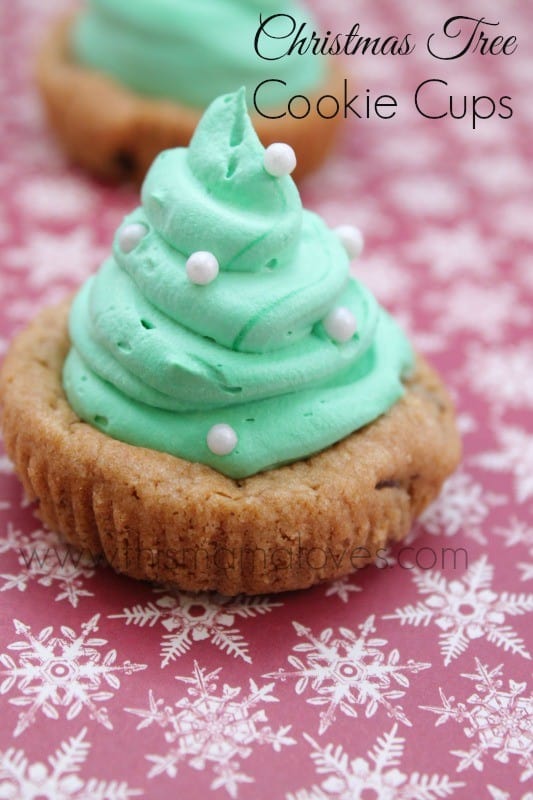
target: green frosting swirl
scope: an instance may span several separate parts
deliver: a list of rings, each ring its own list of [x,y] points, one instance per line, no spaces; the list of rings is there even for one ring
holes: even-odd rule
[[[305,93],[322,84],[324,76],[323,60],[309,52],[305,54],[295,53],[278,60],[268,60],[269,54],[279,56],[279,43],[273,36],[287,35],[293,23],[287,18],[280,17],[269,25],[268,30],[272,37],[263,36],[260,52],[268,58],[259,58],[254,49],[254,39],[260,20],[276,14],[290,15],[300,24],[307,21],[314,26],[295,0],[196,0],[189,2],[173,0],[89,0],[87,10],[78,17],[72,29],[72,47],[77,60],[90,67],[106,73],[137,92],[151,96],[170,99],[192,107],[203,108],[220,94],[236,90],[244,83],[252,95],[257,84],[272,78],[286,82],[269,82],[261,89],[261,101],[266,106],[275,107],[285,102],[294,94]]]
[[[403,394],[401,375],[412,367],[413,355],[407,339],[364,287],[349,276],[349,261],[337,237],[317,215],[303,209],[291,177],[272,178],[263,167],[264,150],[249,121],[243,91],[217,99],[205,113],[188,148],[165,151],[155,160],[142,188],[142,206],[126,217],[122,226],[140,222],[147,232],[130,253],[121,250],[119,227],[111,256],[77,294],[70,316],[71,349],[64,366],[64,384],[69,402],[79,416],[115,438],[207,464],[237,479],[317,452],[380,416]],[[358,330],[350,340],[339,345],[328,336],[321,321],[336,306],[346,307],[357,317]],[[185,264],[191,252],[212,251],[221,266],[217,279],[207,285],[195,285],[188,279]],[[205,441],[211,427],[219,422],[233,426],[239,442],[230,455],[214,455]]]

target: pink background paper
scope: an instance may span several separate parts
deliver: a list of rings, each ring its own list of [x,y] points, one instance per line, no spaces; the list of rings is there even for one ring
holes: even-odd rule
[[[322,798],[420,798],[531,799],[533,766],[530,612],[533,606],[533,341],[533,176],[533,10],[524,2],[430,2],[325,2],[315,2],[322,30],[347,31],[356,20],[365,34],[411,33],[418,46],[410,57],[354,57],[344,65],[351,86],[396,96],[400,108],[394,120],[350,120],[328,165],[302,185],[303,201],[333,225],[349,222],[361,226],[368,245],[355,271],[409,330],[418,348],[440,369],[456,397],[464,445],[464,461],[406,543],[413,549],[392,551],[387,568],[373,568],[309,591],[272,597],[231,599],[181,594],[126,579],[70,550],[37,522],[5,457],[0,456],[0,673],[0,798],[204,798],[315,800]],[[98,266],[124,213],[138,203],[133,189],[104,187],[65,162],[45,127],[31,81],[32,52],[50,21],[68,2],[17,0],[0,6],[3,67],[0,73],[3,127],[0,140],[0,267],[1,283],[0,352],[37,309],[64,296]],[[501,33],[519,35],[519,48],[513,56],[468,56],[448,63],[429,58],[424,40],[453,13],[499,19]],[[413,110],[413,90],[427,78],[445,78],[458,103],[464,95],[511,96],[513,118],[481,121],[474,132],[468,119],[425,120]]]

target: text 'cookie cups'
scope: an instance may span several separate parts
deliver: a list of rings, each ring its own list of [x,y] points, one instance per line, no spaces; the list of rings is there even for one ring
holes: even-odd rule
[[[142,204],[118,227],[111,256],[70,302],[45,312],[15,341],[5,361],[0,384],[6,447],[30,497],[38,501],[41,518],[79,547],[104,554],[114,568],[134,577],[168,582],[185,589],[215,589],[225,594],[271,592],[300,588],[345,574],[380,557],[388,541],[401,539],[458,462],[460,446],[451,403],[439,378],[412,349],[401,330],[349,271],[349,256],[358,256],[362,242],[355,228],[329,229],[319,217],[304,209],[290,174],[295,162],[293,150],[283,142],[264,150],[252,129],[242,92],[216,99],[200,122],[189,147],[166,151],[157,158],[143,185]]]

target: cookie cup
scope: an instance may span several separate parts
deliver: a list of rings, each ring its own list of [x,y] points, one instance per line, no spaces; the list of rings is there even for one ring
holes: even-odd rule
[[[266,593],[304,588],[348,573],[380,557],[388,543],[404,538],[416,516],[433,500],[460,458],[460,444],[450,398],[436,373],[419,356],[402,399],[376,421],[312,457],[241,480],[233,480],[207,466],[115,440],[80,420],[69,406],[61,384],[62,366],[70,345],[67,329],[69,300],[62,305],[44,310],[15,340],[8,353],[0,377],[0,395],[5,446],[30,499],[37,502],[37,514],[44,523],[96,558],[102,553],[116,571],[140,579],[167,582],[186,590],[217,590],[225,595]]]
[[[59,20],[51,28],[38,54],[36,77],[49,123],[70,158],[101,178],[114,181],[131,180],[140,184],[153,160],[161,150],[188,144],[204,110],[196,109],[168,101],[146,97],[132,91],[112,78],[76,62],[70,52],[69,31],[74,19],[70,16]],[[289,143],[298,154],[298,164],[292,176],[297,179],[317,168],[330,150],[341,119],[340,113],[328,120],[316,113],[316,101],[324,94],[342,98],[344,91],[344,78],[332,60],[324,85],[309,96],[312,111],[305,118],[297,119],[287,115],[280,119],[268,119],[256,113],[251,114],[253,125],[264,146],[280,141]]]

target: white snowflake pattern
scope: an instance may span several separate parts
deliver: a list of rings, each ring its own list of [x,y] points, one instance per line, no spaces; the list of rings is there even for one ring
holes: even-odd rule
[[[52,306],[65,300],[65,290],[66,284],[60,285],[53,285],[44,287],[36,295],[29,293],[26,295],[16,295],[13,297],[5,311],[6,315],[14,325],[25,324],[42,308],[46,306]]]
[[[533,561],[529,562],[518,562],[517,567],[521,573],[521,580],[526,581],[533,580]]]
[[[499,151],[501,152],[475,152],[461,164],[468,179],[479,187],[484,192],[493,192],[501,203],[503,192],[508,192],[514,199],[522,191],[528,191],[531,184],[530,174],[523,167],[523,160],[516,153]]]
[[[353,576],[343,576],[328,583],[325,593],[325,597],[337,596],[343,603],[348,603],[351,594],[362,591],[362,587],[353,583]]]
[[[474,480],[471,475],[460,469],[445,481],[438,498],[423,513],[419,518],[419,522],[427,533],[437,536],[443,535],[450,537],[463,533],[467,536],[485,545],[487,540],[482,528],[489,515],[491,508],[496,507],[505,503],[505,497],[485,490],[482,485]]]
[[[500,443],[500,449],[492,452],[483,453],[475,458],[474,462],[488,470],[499,472],[511,472],[514,476],[514,487],[516,502],[523,503],[533,497],[533,435],[529,435],[519,427],[503,425],[495,431]]]
[[[434,329],[427,329],[423,330],[418,327],[418,321],[414,320],[413,315],[405,308],[395,310],[394,315],[395,320],[401,328],[405,331],[416,350],[424,354],[430,354],[440,352],[447,349],[447,337]]]
[[[26,591],[30,581],[34,580],[40,585],[47,587],[55,585],[59,591],[55,598],[56,601],[67,600],[73,607],[77,607],[80,598],[95,594],[84,587],[84,581],[95,574],[95,558],[85,551],[77,549],[65,543],[57,533],[50,531],[38,530],[28,535],[14,529],[11,523],[8,523],[7,536],[0,538],[0,554],[10,551],[16,552],[19,568],[18,572],[1,572],[0,577],[4,582],[0,591],[15,589]]]
[[[494,760],[502,764],[508,764],[512,757],[517,757],[519,765],[523,768],[520,779],[523,783],[533,776],[533,697],[524,695],[527,687],[525,682],[510,680],[506,689],[502,677],[503,665],[491,669],[475,658],[476,668],[474,674],[462,673],[462,677],[475,682],[475,691],[463,702],[456,702],[454,695],[447,697],[441,687],[439,690],[442,706],[419,706],[438,715],[436,727],[452,720],[462,725],[464,734],[472,743],[468,750],[449,751],[460,759],[456,771],[461,772],[472,766],[481,773],[484,767],[484,759],[492,753]]]
[[[400,159],[402,164],[419,170],[421,164],[430,165],[442,156],[442,149],[443,143],[439,137],[416,136],[416,146],[413,145],[413,131],[410,126],[402,132],[398,132],[394,135],[378,139],[368,145],[373,146],[376,159],[381,163],[387,160],[395,169]]]
[[[488,238],[471,223],[464,223],[451,229],[430,226],[420,233],[416,240],[406,247],[406,254],[413,262],[423,264],[431,269],[436,278],[445,279],[453,279],[466,273],[486,278],[493,270],[494,263],[504,251],[504,245]]]
[[[509,800],[509,793],[502,790],[490,784],[487,784],[487,789],[489,793],[492,800]]]
[[[382,205],[373,198],[369,198],[369,202],[357,208],[354,215],[347,219],[347,212],[346,203],[342,199],[343,190],[354,192],[353,177],[345,164],[341,161],[334,167],[332,175],[330,170],[333,165],[327,165],[328,175],[328,183],[338,187],[338,194],[335,199],[323,199],[323,177],[318,173],[308,179],[307,185],[310,189],[308,195],[313,201],[313,206],[320,215],[324,218],[328,225],[334,228],[341,224],[351,224],[359,228],[364,234],[365,238],[376,236],[380,238],[390,236],[394,230],[394,222],[389,215],[384,212]],[[367,255],[366,250],[362,256],[354,261],[352,266],[354,273],[359,276],[364,274],[366,270]]]
[[[161,649],[161,666],[166,667],[170,663],[190,650],[192,643],[208,639],[222,651],[242,659],[247,663],[252,663],[247,643],[238,629],[233,627],[236,618],[246,619],[266,614],[276,607],[280,607],[283,603],[271,601],[268,597],[242,597],[230,598],[215,594],[178,592],[159,597],[156,601],[126,609],[120,614],[109,615],[110,618],[124,619],[127,625],[132,624],[142,627],[161,624],[168,633],[163,635]]]
[[[449,776],[429,775],[414,772],[409,775],[399,769],[404,752],[405,738],[397,735],[398,726],[396,722],[390,731],[378,737],[374,746],[367,753],[368,758],[357,757],[352,760],[340,745],[329,744],[322,747],[307,734],[303,735],[313,749],[311,755],[317,774],[327,776],[319,786],[314,786],[309,790],[304,789],[287,795],[287,800],[359,800],[370,795],[377,800],[435,800],[453,795],[455,789],[462,787],[464,783],[451,781]]]
[[[8,521],[5,535],[0,538],[0,556],[11,551],[17,551],[20,546],[22,535],[20,531],[14,527],[11,521]]]
[[[403,212],[425,218],[446,218],[455,215],[464,205],[464,192],[459,182],[445,179],[434,174],[419,174],[418,170],[414,173],[416,177],[404,175],[389,183],[389,194],[394,205]]]
[[[8,457],[4,454],[0,452],[0,473],[8,475],[14,474],[14,468],[12,463]]]
[[[54,627],[48,626],[35,635],[29,626],[14,619],[15,630],[22,638],[8,645],[7,649],[18,653],[18,662],[6,653],[0,655],[0,663],[3,667],[0,673],[5,678],[0,686],[0,694],[7,694],[15,685],[20,693],[8,702],[26,709],[21,711],[13,736],[18,736],[35,722],[39,710],[49,719],[59,719],[59,709],[66,709],[66,719],[71,720],[78,716],[84,708],[88,711],[90,718],[111,730],[113,726],[109,718],[106,707],[96,705],[113,697],[113,692],[100,689],[103,680],[113,691],[120,687],[119,673],[130,675],[137,671],[146,669],[146,665],[134,663],[128,660],[121,664],[116,664],[117,650],[110,650],[104,655],[98,650],[108,641],[91,635],[98,630],[99,613],[81,625],[79,634],[67,626],[60,626],[61,636],[53,635]]]
[[[533,372],[530,367],[533,362],[533,344],[527,340],[507,347],[491,348],[484,347],[476,342],[469,347],[462,375],[474,392],[489,398],[499,413],[509,408],[533,408]]]
[[[528,554],[531,558],[531,561],[525,562],[516,562],[517,569],[522,573],[521,581],[533,580],[533,525],[529,525],[513,516],[508,526],[495,528],[495,533],[503,537],[506,541],[507,548],[519,544],[523,544],[527,549]]]
[[[358,716],[357,706],[364,706],[366,717],[372,717],[381,705],[390,717],[407,725],[411,725],[401,706],[392,702],[405,695],[404,689],[409,687],[408,672],[413,674],[430,667],[429,663],[415,662],[412,658],[402,665],[399,651],[395,648],[386,656],[382,649],[387,643],[387,639],[371,637],[376,630],[375,615],[370,615],[366,621],[358,626],[358,633],[344,627],[339,628],[339,635],[335,636],[332,628],[327,628],[315,636],[310,629],[297,622],[293,622],[297,635],[304,638],[305,642],[294,646],[293,651],[304,654],[305,661],[294,655],[287,657],[294,670],[280,669],[264,676],[284,681],[288,678],[296,678],[296,694],[302,694],[310,684],[315,695],[307,699],[308,704],[327,707],[319,715],[319,733],[323,734],[335,720],[337,710],[352,718]],[[395,683],[403,689],[393,688]]]
[[[26,216],[40,219],[56,221],[74,220],[84,218],[89,214],[96,201],[96,194],[89,184],[83,179],[61,173],[56,175],[29,175],[16,189],[16,201],[22,208]]]
[[[487,784],[487,789],[490,796],[490,800],[513,800],[508,792],[490,784]],[[521,796],[520,800],[533,800],[533,792],[527,792]]]
[[[529,292],[533,292],[533,255],[529,247],[528,250],[517,258],[516,263],[516,274],[517,280],[521,282],[525,289]],[[529,238],[533,239],[533,231],[531,225],[529,227]]]
[[[412,288],[412,278],[408,270],[402,269],[396,264],[387,251],[374,251],[372,255],[364,258],[358,266],[357,273],[358,279],[375,294],[379,301],[385,305],[390,306],[397,303],[410,295]]]
[[[532,279],[530,271],[531,260],[530,246],[533,239],[533,232],[530,222],[530,193],[524,193],[521,197],[515,196],[502,206],[501,212],[494,221],[495,225],[501,230],[503,236],[508,240],[512,238],[529,243],[529,247],[523,257],[514,262],[512,269],[514,274],[510,280],[522,277],[526,286],[532,287]]]
[[[474,416],[469,413],[465,412],[459,412],[456,416],[456,421],[458,429],[462,436],[465,436],[471,433],[476,431],[478,428],[478,424]]]
[[[532,311],[520,302],[520,295],[515,285],[480,286],[471,282],[462,281],[454,284],[446,294],[445,300],[441,291],[429,292],[425,297],[425,306],[432,312],[434,324],[444,334],[467,331],[490,343],[501,341],[510,325],[521,326],[530,324],[532,320]]]
[[[359,228],[363,233],[365,240],[373,238],[380,242],[393,236],[396,230],[397,222],[390,214],[386,213],[381,202],[376,198],[367,194],[369,202],[361,205],[353,210],[353,215],[347,220],[347,224],[352,224]],[[322,189],[323,183],[317,190],[317,203],[322,202],[327,209],[331,209],[329,216],[329,221],[332,227],[336,227],[347,219],[347,210],[346,203],[338,202],[333,204],[331,200],[324,201]],[[352,269],[355,275],[359,276],[365,274],[367,256],[372,248],[364,248],[363,255],[352,263]],[[348,181],[346,188],[347,193],[353,192],[353,188]],[[349,174],[349,170],[345,170],[345,174]],[[337,209],[335,214],[335,205]]]
[[[7,248],[3,259],[7,268],[27,273],[28,284],[33,288],[39,290],[54,284],[69,286],[77,284],[86,278],[99,264],[102,258],[107,254],[104,248],[96,244],[92,232],[86,227],[77,227],[70,231],[58,233],[37,229],[30,234],[24,244]]]
[[[490,784],[487,784],[487,789],[490,796],[490,800],[513,800],[508,792]],[[526,792],[521,796],[520,800],[533,800],[533,792]]]
[[[156,699],[151,689],[149,693],[149,708],[125,708],[128,712],[141,717],[137,731],[154,723],[165,731],[165,740],[171,747],[165,755],[146,755],[146,759],[154,764],[148,774],[149,778],[164,774],[174,778],[183,762],[197,770],[204,770],[208,764],[213,765],[214,778],[211,784],[211,790],[224,788],[232,798],[237,797],[239,784],[252,783],[254,779],[240,770],[240,760],[248,758],[253,751],[253,746],[270,744],[277,753],[285,746],[296,744],[295,740],[288,736],[291,726],[282,726],[275,732],[269,724],[262,704],[279,702],[272,694],[273,683],[260,687],[250,677],[248,694],[241,696],[242,687],[232,687],[224,683],[220,692],[217,685],[221,668],[208,673],[195,662],[192,677],[178,675],[176,679],[188,685],[187,694],[170,706],[162,699]]]
[[[130,788],[126,782],[117,780],[105,781],[94,778],[83,780],[78,774],[88,755],[91,745],[86,739],[87,729],[83,728],[78,735],[63,741],[53,754],[48,757],[48,765],[41,762],[30,763],[24,751],[12,748],[0,753],[0,797],[5,800],[66,800],[121,800],[141,795],[142,791]]]
[[[531,658],[524,642],[510,626],[505,624],[506,615],[521,615],[533,610],[533,594],[497,593],[491,589],[494,570],[485,554],[470,566],[461,580],[448,581],[440,574],[432,570],[413,569],[412,576],[420,594],[427,596],[425,600],[396,609],[393,613],[384,615],[384,619],[398,620],[401,625],[427,626],[433,623],[442,631],[439,637],[445,667],[465,652],[473,640],[484,638],[497,646],[527,659]]]
[[[523,521],[518,519],[517,517],[513,517],[505,527],[496,527],[494,530],[495,533],[505,539],[506,546],[511,547],[522,544],[530,551],[533,551],[533,528]]]

